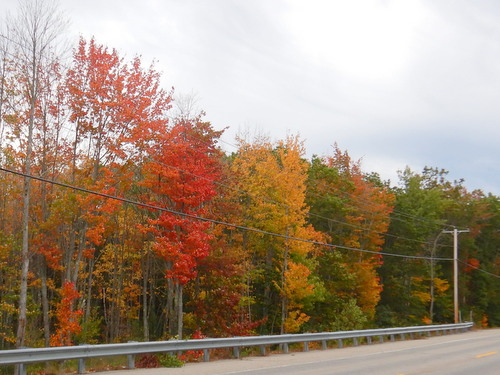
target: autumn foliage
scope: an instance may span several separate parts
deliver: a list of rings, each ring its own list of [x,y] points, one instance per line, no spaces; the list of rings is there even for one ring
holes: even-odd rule
[[[467,190],[460,184],[446,181],[446,172],[427,167],[421,174],[408,170],[401,172],[398,188],[363,170],[361,163],[334,144],[331,154],[308,159],[304,142],[298,135],[275,141],[266,136],[238,136],[232,153],[222,151],[219,143],[223,134],[205,118],[205,113],[174,112],[173,90],[164,90],[161,76],[153,64],[145,68],[139,56],[128,61],[115,50],[83,37],[74,49],[72,60],[66,68],[56,60],[40,71],[40,94],[35,102],[31,174],[39,179],[31,183],[29,214],[29,248],[27,345],[39,346],[181,338],[310,332],[451,321],[451,274],[449,262],[451,239],[439,233],[448,225],[472,228],[470,234],[461,238],[461,291],[465,314],[473,310],[474,319],[489,325],[500,325],[498,279],[479,270],[483,269],[496,276],[500,263],[495,246],[500,240],[500,198]],[[27,152],[28,111],[13,56],[1,71],[4,90],[0,97],[0,234],[0,349],[14,345],[21,270],[22,213],[23,179],[10,172],[24,169]],[[200,353],[189,353],[194,360]]]
[[[69,282],[65,282],[60,292],[61,300],[56,304],[55,311],[55,315],[57,320],[55,324],[56,331],[51,337],[50,346],[65,346],[72,345],[74,336],[80,333],[82,328],[80,325],[79,320],[83,312],[81,309],[76,310],[74,305],[80,296],[73,283]]]

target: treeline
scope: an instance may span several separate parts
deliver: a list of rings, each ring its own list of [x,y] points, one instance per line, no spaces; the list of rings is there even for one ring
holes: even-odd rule
[[[176,109],[172,90],[165,90],[155,66],[144,67],[139,57],[126,61],[118,52],[94,41],[81,39],[73,51],[71,61],[63,61],[55,48],[62,24],[55,9],[47,9],[42,2],[24,2],[19,17],[11,20],[1,39],[0,98],[0,348],[165,339],[173,337],[227,336],[359,329],[364,327],[453,322],[452,236],[442,231],[455,227],[471,231],[460,235],[460,303],[463,320],[471,318],[483,325],[500,325],[500,199],[494,195],[467,191],[461,182],[448,182],[445,171],[427,167],[421,174],[408,170],[401,172],[398,187],[391,187],[374,173],[363,173],[360,164],[334,144],[331,155],[306,160],[303,143],[296,135],[275,142],[266,137],[238,138],[236,151],[229,155],[217,146],[223,132],[215,130],[202,113],[193,113],[187,108]]]

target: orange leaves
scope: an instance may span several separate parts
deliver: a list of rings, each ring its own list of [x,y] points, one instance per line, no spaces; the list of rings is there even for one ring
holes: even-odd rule
[[[72,337],[81,331],[81,327],[79,323],[79,319],[83,313],[83,311],[74,309],[74,303],[76,299],[80,297],[80,295],[76,289],[74,283],[65,281],[60,291],[61,298],[60,302],[56,305],[56,332],[51,337],[50,342],[51,346],[65,346],[72,345]]]
[[[344,220],[351,225],[349,231],[343,231],[342,240],[351,247],[357,247],[375,251],[379,251],[384,243],[384,234],[388,229],[395,197],[384,187],[378,186],[369,180],[361,170],[360,161],[353,161],[347,152],[342,152],[335,144],[333,156],[325,158],[323,162],[329,167],[336,169],[342,178],[337,179],[337,183],[328,185],[326,193],[332,193],[346,199],[347,203],[344,209],[346,213]]]
[[[432,324],[432,320],[427,316],[423,316],[425,317],[422,317],[422,323],[426,325],[428,325]]]
[[[46,262],[49,267],[55,270],[61,270],[63,266],[61,261],[62,259],[62,251],[57,245],[53,243],[53,239],[47,235],[43,234],[39,234],[36,238],[33,239],[32,243],[34,247],[36,252],[44,256]]]
[[[488,316],[489,315],[483,314],[481,321],[481,327],[484,328],[488,328],[489,325]]]
[[[98,223],[98,224],[92,227],[87,230],[86,235],[87,238],[93,245],[98,246],[103,244],[104,240],[103,234],[105,230],[105,228],[103,224],[102,223]]]
[[[314,291],[314,285],[311,284],[309,278],[311,271],[306,265],[289,261],[288,264],[288,269],[284,272],[285,280],[285,284],[283,292],[290,302],[290,308],[299,307],[303,307],[301,301],[313,295]]]
[[[375,315],[375,308],[380,299],[380,294],[382,290],[382,286],[374,266],[370,261],[363,261],[351,265],[350,268],[355,275],[356,279],[355,293],[354,294],[357,300],[358,305],[364,313],[371,318]]]
[[[75,145],[87,140],[89,147],[88,156],[94,158],[96,162],[106,165],[111,162],[138,156],[158,134],[162,134],[169,122],[165,112],[170,108],[171,94],[160,88],[160,76],[153,66],[146,70],[142,68],[140,58],[135,58],[129,66],[120,58],[115,50],[109,51],[106,47],[97,44],[93,39],[88,43],[82,39],[74,56],[73,68],[68,71],[68,88],[72,122],[76,124]]]

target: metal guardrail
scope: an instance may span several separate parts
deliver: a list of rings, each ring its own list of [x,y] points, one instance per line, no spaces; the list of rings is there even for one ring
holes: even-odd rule
[[[344,339],[352,339],[354,345],[358,345],[358,338],[366,338],[367,343],[372,343],[372,337],[378,337],[381,343],[386,336],[393,342],[398,334],[404,340],[408,334],[413,338],[414,334],[425,334],[429,335],[433,332],[453,332],[466,331],[472,327],[474,323],[466,322],[467,323],[378,329],[332,332],[296,334],[219,338],[210,338],[190,340],[176,340],[153,342],[134,342],[115,344],[83,345],[63,347],[29,348],[0,351],[0,365],[19,364],[19,374],[25,374],[25,365],[32,363],[75,359],[79,359],[78,372],[85,373],[85,358],[128,355],[128,368],[135,368],[134,355],[141,354],[167,352],[178,352],[196,350],[204,350],[204,360],[209,361],[209,349],[233,348],[235,357],[239,357],[239,348],[259,346],[261,354],[265,354],[266,346],[281,344],[283,352],[288,353],[288,345],[294,343],[304,343],[304,351],[308,351],[308,342],[322,342],[322,348],[326,350],[328,341],[337,341],[338,347],[342,347]]]

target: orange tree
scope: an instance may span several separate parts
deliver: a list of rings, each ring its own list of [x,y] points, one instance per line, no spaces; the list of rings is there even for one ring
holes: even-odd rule
[[[126,63],[117,52],[95,42],[81,39],[74,53],[72,63],[66,77],[66,87],[69,115],[69,124],[72,128],[70,154],[68,162],[69,167],[64,176],[65,182],[105,194],[124,196],[133,190],[134,174],[155,134],[163,132],[168,123],[167,112],[170,108],[171,94],[160,87],[160,75],[152,66],[144,69],[138,57]],[[135,295],[137,286],[122,284],[108,290],[108,286],[123,276],[124,269],[130,268],[131,256],[119,256],[114,259],[123,262],[114,268],[108,268],[109,255],[118,251],[130,254],[132,242],[139,250],[143,246],[133,239],[140,234],[127,232],[128,236],[113,235],[122,232],[124,227],[137,229],[136,225],[125,225],[122,220],[127,217],[131,219],[133,215],[126,216],[121,203],[92,194],[85,195],[71,191],[60,194],[54,213],[60,213],[65,222],[59,222],[58,229],[60,233],[58,245],[62,255],[60,280],[73,282],[80,295],[78,303],[84,312],[83,323],[91,322],[91,313],[97,321],[102,312],[113,333],[107,335],[110,340],[120,334],[117,329],[118,321],[107,314],[116,310],[109,310],[107,304],[115,307],[116,298],[112,297],[112,302],[101,294],[109,291],[108,297],[114,293]],[[97,280],[104,282],[102,288],[95,287],[94,276],[105,277]],[[99,303],[94,304],[95,312],[91,307],[94,297],[104,304],[99,312]]]

